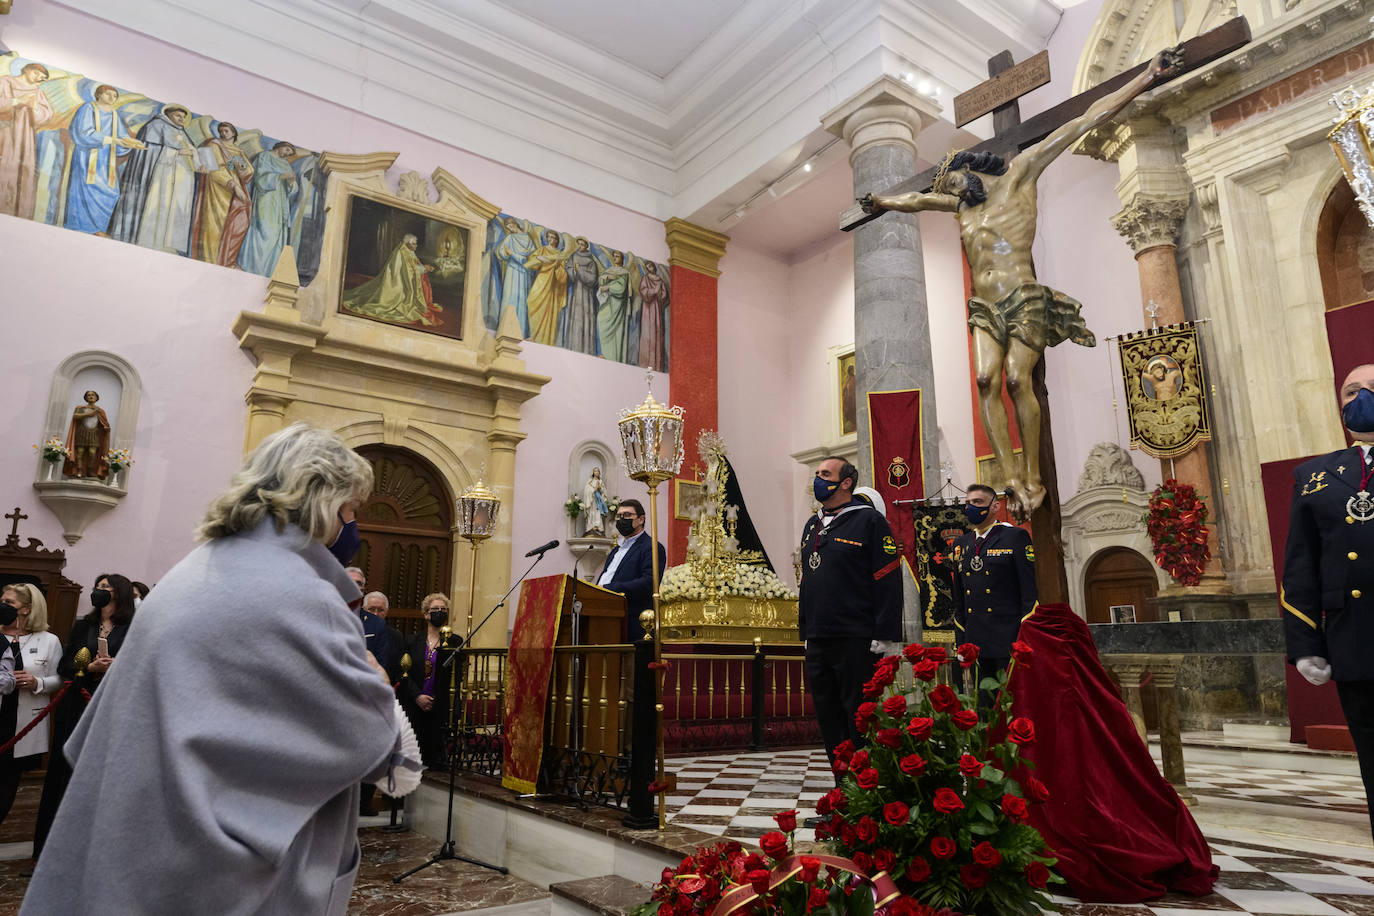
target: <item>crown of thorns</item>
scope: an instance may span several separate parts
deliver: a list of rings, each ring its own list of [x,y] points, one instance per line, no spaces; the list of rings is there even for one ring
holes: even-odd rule
[[[950,170],[952,162],[959,153],[964,151],[961,149],[957,149],[949,152],[939,165],[932,185],[932,189],[937,192],[942,192],[944,183]]]

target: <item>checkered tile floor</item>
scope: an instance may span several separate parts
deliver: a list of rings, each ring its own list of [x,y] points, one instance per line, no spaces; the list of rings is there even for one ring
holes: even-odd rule
[[[1227,912],[1247,916],[1306,914],[1313,916],[1374,915],[1374,856],[1364,859],[1298,853],[1279,847],[1229,841],[1212,843],[1213,860],[1222,870],[1214,893],[1204,898],[1171,895],[1147,905],[1084,904],[1056,897],[1065,916],[1193,916],[1200,913]],[[677,791],[667,799],[670,822],[747,843],[775,828],[773,813],[794,808],[809,816],[817,799],[834,784],[821,750],[801,750],[729,756],[685,757],[669,759],[667,768],[677,774]],[[1359,777],[1310,774],[1218,764],[1188,765],[1189,785],[1199,797],[1215,796],[1300,808],[1366,812],[1365,799]],[[812,831],[798,828],[798,841],[814,840]]]

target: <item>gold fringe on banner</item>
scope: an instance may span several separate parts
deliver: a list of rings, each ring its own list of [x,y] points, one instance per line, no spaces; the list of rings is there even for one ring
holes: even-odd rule
[[[1198,444],[1211,439],[1210,418],[1198,326],[1192,321],[1121,336],[1117,340],[1130,429],[1131,445],[1156,458],[1172,458],[1186,453]]]

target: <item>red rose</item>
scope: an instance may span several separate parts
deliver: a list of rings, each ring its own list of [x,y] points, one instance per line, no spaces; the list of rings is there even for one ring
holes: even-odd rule
[[[869,768],[870,755],[866,750],[859,750],[851,757],[850,764],[853,770],[857,772]]]
[[[968,731],[975,727],[978,723],[979,719],[976,711],[969,709],[961,709],[950,714],[951,721],[961,730]]]
[[[865,814],[856,825],[856,834],[861,843],[870,844],[876,842],[878,834],[878,823],[870,817]]]
[[[770,881],[771,873],[765,869],[755,869],[747,872],[745,876],[746,880],[751,884],[755,892],[761,895],[766,894],[768,890]]]
[[[903,773],[915,777],[919,777],[924,773],[926,766],[926,761],[918,754],[911,754],[902,758],[899,762],[899,767]]]
[[[876,680],[871,679],[863,684],[862,694],[865,699],[871,700],[875,699],[881,695],[883,691],[883,685],[879,684]]]
[[[925,741],[929,740],[933,727],[933,719],[929,718],[913,718],[907,726],[907,731],[916,741]]]
[[[813,856],[800,856],[799,863],[801,867],[800,877],[803,882],[809,884],[816,881],[821,863],[819,859]]]
[[[887,698],[882,705],[883,712],[893,716],[899,716],[905,713],[907,705],[907,700],[903,697],[898,695]]]
[[[758,853],[751,852],[743,859],[742,866],[745,871],[749,871],[759,869],[766,869],[770,866],[765,859]]]
[[[871,702],[864,702],[858,708],[855,718],[856,728],[861,732],[867,732],[871,726],[873,720],[877,713],[878,708],[876,704]]]
[[[931,869],[929,863],[923,858],[917,855],[908,865],[905,872],[906,879],[914,883],[920,883],[928,879],[931,873]]]
[[[973,858],[975,863],[991,868],[1000,864],[1002,860],[1002,855],[989,841],[984,841],[977,844],[972,851]]]
[[[836,758],[831,765],[832,772],[838,775],[841,775],[849,771],[850,767],[849,762]]]
[[[905,825],[909,819],[909,807],[904,803],[899,801],[895,801],[885,804],[883,811],[884,818],[890,825],[897,826]]]
[[[951,788],[941,788],[936,791],[933,801],[933,806],[937,812],[947,815],[961,810],[965,807],[961,798]]]
[[[864,852],[857,852],[852,856],[852,860],[861,873],[867,874],[871,873],[873,869],[872,859],[868,853]]]
[[[702,850],[697,857],[697,863],[702,872],[711,872],[716,870],[720,863],[720,856],[711,850]]]
[[[936,859],[943,860],[949,860],[957,853],[957,845],[954,840],[948,837],[938,836],[931,839],[930,844],[930,849],[932,854]]]
[[[923,906],[910,897],[899,897],[889,905],[890,916],[922,916],[922,914],[930,912],[929,908]]]
[[[879,784],[879,775],[877,769],[869,768],[857,774],[856,779],[859,786],[864,789],[869,790],[876,788]]]
[[[778,813],[774,815],[774,819],[781,831],[789,833],[795,831],[797,826],[797,819],[798,811],[794,809]]]
[[[807,912],[817,909],[825,909],[828,905],[828,893],[827,889],[820,887],[813,887],[809,894],[807,904]]]
[[[934,708],[947,713],[961,708],[961,704],[957,695],[948,685],[939,685],[930,692],[929,698]]]
[[[876,668],[871,680],[871,682],[879,685],[884,688],[895,682],[895,666],[886,666],[879,664]]]
[[[1035,732],[1033,722],[1025,717],[1017,717],[1008,725],[1008,736],[1011,741],[1020,745],[1029,745],[1035,741]]]
[[[1030,645],[1020,640],[1018,640],[1012,643],[1012,655],[1015,662],[1022,665],[1028,665],[1034,653]]]
[[[901,660],[898,656],[886,655],[879,658],[874,664],[875,670],[885,670],[891,673],[895,680],[895,675],[900,666]]]
[[[913,643],[905,646],[902,653],[909,663],[914,664],[920,661],[924,655],[924,647],[918,643]]]
[[[816,825],[814,829],[815,840],[820,841],[828,839],[831,837],[831,831],[828,825],[829,824],[823,823]]]
[[[834,755],[837,759],[842,759],[848,761],[855,754],[855,747],[853,743],[850,739],[846,739],[835,748]]]
[[[879,729],[874,739],[877,745],[888,748],[893,749],[900,747],[901,743],[901,731],[895,728]]]
[[[957,648],[957,653],[959,657],[961,666],[966,669],[971,668],[978,658],[980,653],[979,647],[971,643],[964,643]]]
[[[1050,793],[1046,785],[1035,777],[1031,776],[1027,779],[1026,789],[1028,794],[1031,799],[1038,803],[1045,803],[1050,797]]]
[[[780,859],[786,857],[789,853],[789,845],[787,837],[782,832],[772,831],[764,834],[759,841],[760,846],[764,853],[774,859]]]
[[[1035,861],[1030,863],[1025,867],[1024,872],[1027,882],[1032,888],[1041,889],[1046,888],[1050,875],[1048,867],[1044,863]]]
[[[852,847],[856,845],[858,841],[857,833],[853,826],[846,823],[842,823],[838,830],[834,832],[832,824],[832,832],[838,833],[842,844],[848,847]]]
[[[913,665],[913,673],[916,678],[925,681],[933,681],[937,674],[939,669],[938,663],[928,659]]]
[[[837,787],[827,793],[832,811],[844,811],[848,806],[848,800],[841,789]]]
[[[896,860],[896,855],[889,849],[884,848],[876,851],[873,855],[873,867],[879,871],[890,871],[895,864]]]
[[[1001,806],[1005,815],[1014,823],[1024,823],[1028,817],[1028,806],[1023,798],[1005,793],[1002,798]]]
[[[960,771],[967,777],[976,777],[981,775],[982,770],[986,764],[972,755],[965,753],[960,757]]]
[[[928,648],[925,653],[925,658],[938,663],[942,663],[948,660],[948,654],[946,650],[943,646],[933,646]]]
[[[959,872],[960,878],[966,887],[973,889],[979,889],[985,887],[991,875],[986,867],[975,864],[961,866]]]
[[[827,816],[832,812],[833,808],[831,803],[829,794],[826,794],[816,801],[815,810],[818,815]]]

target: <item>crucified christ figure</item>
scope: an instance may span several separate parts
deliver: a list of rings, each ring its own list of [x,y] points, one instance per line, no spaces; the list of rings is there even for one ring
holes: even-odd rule
[[[1004,486],[1014,513],[1023,519],[1040,506],[1045,494],[1040,465],[1041,411],[1032,386],[1032,372],[1046,348],[1068,339],[1084,346],[1095,346],[1095,338],[1082,319],[1079,302],[1037,282],[1030,253],[1037,223],[1037,181],[1046,167],[1091,131],[1112,119],[1131,101],[1181,63],[1182,48],[1162,50],[1136,79],[1092,104],[1081,116],[1064,124],[1009,162],[992,152],[955,152],[944,160],[930,192],[884,196],[871,194],[859,201],[866,213],[935,211],[953,212],[959,221],[963,248],[972,270],[973,293],[967,304],[982,421],[1004,478]],[[1004,374],[1023,444],[1022,462],[1014,455],[1001,391]]]

